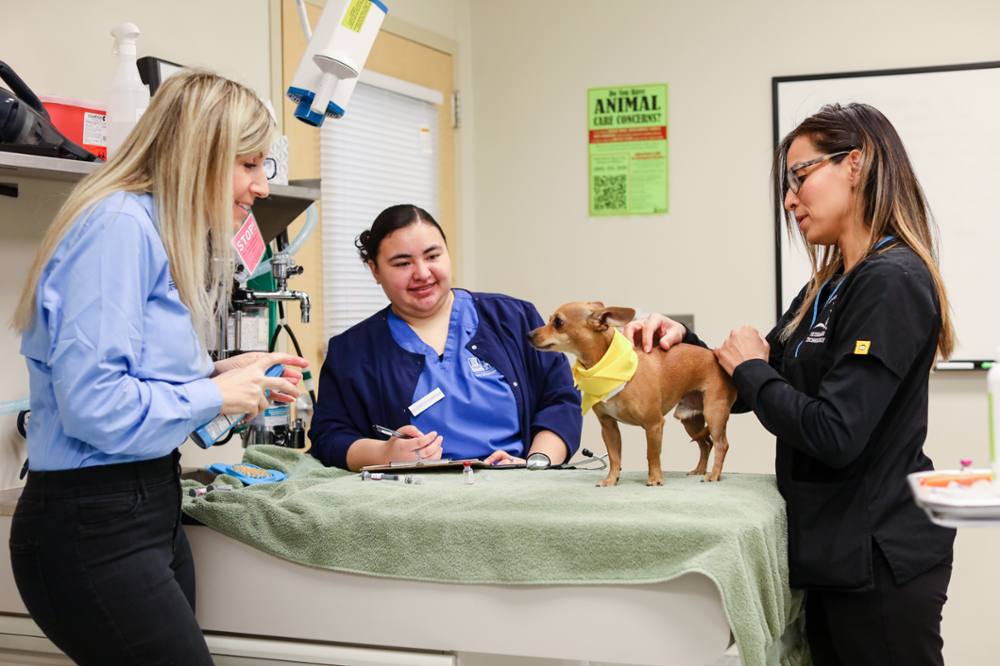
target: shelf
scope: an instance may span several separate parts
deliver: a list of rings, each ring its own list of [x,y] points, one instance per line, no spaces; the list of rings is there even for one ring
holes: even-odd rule
[[[266,242],[270,242],[293,221],[314,201],[321,197],[319,179],[290,181],[289,185],[269,185],[269,197],[256,201],[253,212]],[[100,167],[103,163],[89,162],[0,151],[0,184],[7,178],[27,178],[57,182],[77,182]]]
[[[74,160],[7,152],[0,152],[0,177],[15,176],[61,181],[78,181],[98,168],[101,163],[78,161]]]

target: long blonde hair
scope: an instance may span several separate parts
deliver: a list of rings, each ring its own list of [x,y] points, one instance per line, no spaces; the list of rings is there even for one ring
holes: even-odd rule
[[[860,221],[870,231],[861,261],[877,252],[876,246],[881,238],[892,236],[912,249],[926,265],[935,285],[942,319],[937,352],[944,359],[949,358],[957,342],[945,286],[938,267],[937,250],[937,230],[924,195],[900,138],[891,123],[877,109],[865,104],[854,103],[844,106],[836,104],[824,106],[819,112],[804,121],[781,141],[776,151],[772,171],[775,196],[781,206],[788,188],[786,180],[787,154],[792,142],[801,135],[807,137],[818,151],[827,154],[858,149],[861,153],[860,177],[853,218]],[[812,265],[812,274],[804,301],[793,319],[781,333],[781,340],[787,340],[802,321],[822,287],[845,263],[838,246],[816,246],[806,242],[790,211],[786,211],[785,219],[790,235],[798,234],[804,244]],[[843,156],[832,159],[839,162]]]
[[[35,313],[35,298],[40,277],[52,255],[77,218],[96,203],[119,191],[154,195],[158,232],[169,260],[171,274],[182,302],[190,309],[193,325],[204,350],[216,332],[219,318],[224,313],[233,278],[231,239],[233,235],[233,170],[237,156],[258,154],[270,147],[277,130],[264,104],[246,87],[205,70],[186,69],[172,76],[160,87],[143,116],[115,154],[106,164],[84,179],[74,189],[48,229],[33,264],[12,321],[13,328],[22,333],[30,327]]]

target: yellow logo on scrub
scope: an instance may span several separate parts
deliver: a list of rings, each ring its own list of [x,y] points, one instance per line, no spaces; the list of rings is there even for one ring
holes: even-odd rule
[[[866,355],[869,353],[870,345],[870,341],[863,341],[859,340],[856,343],[854,354],[859,355]]]

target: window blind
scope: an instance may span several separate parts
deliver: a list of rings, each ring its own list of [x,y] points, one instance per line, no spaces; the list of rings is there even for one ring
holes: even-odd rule
[[[371,225],[377,215],[387,207],[398,204],[415,204],[437,218],[440,206],[439,181],[439,107],[427,100],[443,98],[440,92],[382,76],[372,76],[366,70],[356,86],[344,117],[324,123],[320,133],[322,224],[322,273],[325,340],[337,335],[386,306],[388,301],[367,267],[360,260],[354,244],[357,236]]]

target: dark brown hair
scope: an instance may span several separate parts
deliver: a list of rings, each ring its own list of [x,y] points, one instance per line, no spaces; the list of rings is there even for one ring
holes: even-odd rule
[[[385,209],[375,219],[370,229],[364,231],[355,239],[355,244],[362,262],[366,264],[370,261],[377,265],[377,258],[381,242],[388,236],[399,229],[404,228],[419,222],[432,224],[439,232],[447,245],[447,240],[443,231],[435,219],[426,210],[411,204],[400,204]]]
[[[942,323],[937,352],[946,360],[955,348],[956,340],[946,290],[937,265],[936,236],[937,230],[924,195],[901,139],[889,120],[876,109],[866,104],[852,103],[844,106],[837,104],[825,105],[819,112],[805,120],[780,142],[775,153],[772,170],[773,187],[779,206],[783,206],[787,190],[787,154],[793,140],[805,136],[819,152],[826,154],[857,149],[861,152],[860,175],[855,217],[871,233],[861,261],[875,253],[879,239],[890,236],[910,247],[925,263],[934,281],[941,311]],[[811,306],[821,287],[845,263],[838,247],[834,246],[820,248],[805,242],[813,273],[806,296],[799,311],[780,336],[785,340],[789,337]],[[794,222],[794,215],[786,210],[785,221],[792,236],[802,233]],[[832,159],[838,163],[843,157]]]

